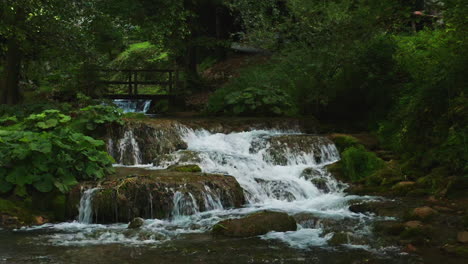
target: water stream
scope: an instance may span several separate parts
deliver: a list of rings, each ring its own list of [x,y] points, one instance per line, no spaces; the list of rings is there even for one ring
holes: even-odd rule
[[[377,248],[367,244],[373,238],[368,223],[375,220],[374,216],[353,213],[349,209],[349,201],[378,199],[374,197],[349,196],[344,191],[346,186],[338,181],[326,170],[326,166],[340,160],[337,149],[331,142],[319,137],[307,151],[291,149],[285,146],[281,149],[272,148],[272,138],[280,136],[302,136],[298,133],[289,131],[257,130],[246,132],[226,134],[215,134],[207,131],[184,128],[180,131],[188,145],[188,151],[198,154],[198,164],[204,172],[231,175],[235,177],[243,189],[248,203],[242,208],[234,209],[224,208],[220,199],[220,195],[206,186],[203,201],[199,201],[190,193],[173,190],[173,208],[170,219],[146,219],[141,230],[127,230],[127,223],[104,225],[92,224],[93,213],[91,206],[94,189],[87,190],[83,193],[80,208],[79,221],[59,224],[47,224],[43,226],[19,229],[16,233],[28,237],[28,242],[48,248],[78,247],[90,250],[91,246],[105,247],[111,245],[115,247],[135,247],[142,248],[139,256],[125,255],[128,260],[137,259],[142,262],[148,256],[157,256],[170,263],[185,263],[179,258],[169,259],[167,251],[181,256],[190,251],[199,259],[198,263],[217,263],[228,255],[232,255],[234,264],[237,256],[239,261],[262,260],[281,260],[273,263],[308,263],[315,255],[320,257],[312,263],[345,263],[325,260],[333,255],[347,259],[348,254],[359,254],[390,260],[394,263],[405,263],[393,248]],[[220,240],[209,235],[210,228],[220,220],[239,217],[262,210],[272,210],[284,212],[294,216],[311,216],[306,221],[298,222],[298,230],[291,232],[272,232],[260,237],[241,240],[237,239]],[[337,252],[328,243],[337,227],[362,239],[363,243],[349,243],[348,249]],[[246,252],[253,250],[262,256],[250,258],[235,252],[242,249]],[[178,153],[173,153],[174,160],[168,160],[166,165],[180,163]],[[129,131],[125,142],[137,145]],[[155,167],[148,163],[147,169],[161,169],[165,167]],[[312,179],[320,179],[321,186],[317,186]],[[278,160],[278,151],[280,151],[285,160]],[[140,150],[145,146],[135,146],[134,150]],[[135,165],[140,164],[135,157]]]
[[[116,99],[113,102],[117,107],[121,108],[124,112],[125,113],[133,112],[134,113],[147,113],[151,105],[151,100],[139,99]]]

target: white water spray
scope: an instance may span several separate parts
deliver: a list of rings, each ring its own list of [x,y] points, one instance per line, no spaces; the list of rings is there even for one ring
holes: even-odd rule
[[[95,192],[100,189],[98,188],[94,188],[84,191],[82,196],[80,200],[79,214],[78,219],[79,223],[90,224],[92,223],[93,213],[92,202]]]

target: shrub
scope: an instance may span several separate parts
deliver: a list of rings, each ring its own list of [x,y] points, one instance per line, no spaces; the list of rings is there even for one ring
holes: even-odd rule
[[[368,177],[378,170],[384,167],[384,161],[379,158],[373,153],[368,151],[362,146],[353,146],[346,149],[342,154],[342,163],[344,175],[349,179],[354,182],[364,179]]]
[[[288,94],[282,90],[274,87],[264,87],[260,88],[250,87],[239,91],[224,89],[218,90],[216,94],[210,99],[207,109],[208,112],[214,114],[226,114],[240,116],[254,115],[273,116],[278,116],[293,115],[295,112],[294,107]]]
[[[0,193],[5,193],[14,190],[15,194],[22,196],[26,195],[28,187],[32,187],[41,192],[49,192],[56,189],[64,193],[79,180],[88,180],[102,178],[113,170],[112,164],[113,160],[105,150],[105,143],[100,140],[96,140],[70,128],[71,117],[63,114],[57,110],[47,110],[39,114],[32,114],[24,120],[13,125],[0,128]]]

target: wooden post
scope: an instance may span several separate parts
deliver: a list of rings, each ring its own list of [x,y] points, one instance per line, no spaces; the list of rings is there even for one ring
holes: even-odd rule
[[[169,89],[168,93],[170,96],[173,92],[173,75],[172,71],[169,71]]]
[[[136,70],[134,73],[134,95],[138,95],[138,82],[137,84],[138,79],[137,77],[138,73]]]
[[[129,95],[132,95],[132,72],[129,72],[128,75],[128,91]]]

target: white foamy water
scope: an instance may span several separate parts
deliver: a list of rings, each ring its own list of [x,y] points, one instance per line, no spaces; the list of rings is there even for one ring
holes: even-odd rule
[[[137,99],[115,99],[113,102],[116,106],[122,109],[124,113],[130,113],[128,112],[137,113],[147,113],[151,105],[151,100]]]
[[[126,230],[126,225],[88,225],[77,227],[83,223],[91,223],[92,213],[87,210],[92,199],[87,199],[80,210],[80,223],[73,223],[57,225],[45,225],[39,228],[57,231],[53,234],[47,234],[47,242],[59,245],[81,245],[119,243],[129,245],[157,245],[165,241],[179,238],[182,234],[208,232],[214,224],[223,219],[238,218],[251,213],[263,210],[272,210],[285,212],[291,215],[307,213],[327,219],[338,219],[351,218],[362,222],[363,215],[353,213],[348,210],[350,200],[369,199],[369,197],[347,196],[344,192],[345,185],[335,180],[324,167],[339,160],[339,155],[335,145],[321,137],[309,152],[304,152],[282,146],[282,156],[286,159],[286,163],[276,162],[271,150],[270,138],[286,134],[280,131],[267,131],[263,130],[226,134],[214,134],[204,130],[195,131],[185,128],[180,131],[188,145],[188,150],[199,153],[200,160],[198,164],[204,172],[231,175],[235,177],[244,190],[247,202],[244,208],[234,209],[224,209],[218,194],[205,185],[204,201],[198,202],[192,194],[174,190],[173,207],[170,219],[148,219],[140,230]],[[298,224],[298,230],[293,232],[272,232],[261,237],[262,239],[281,241],[292,247],[303,249],[312,247],[325,245],[333,234],[319,226],[304,228]],[[131,134],[127,137],[125,144],[132,144],[134,151],[144,148],[131,140]],[[310,178],[320,178],[324,185],[320,189]],[[305,168],[312,172],[312,176],[303,175]],[[203,212],[199,207],[200,203],[207,209]],[[136,155],[135,165],[140,164]],[[86,194],[91,198],[92,191]],[[179,162],[175,159],[171,164]]]
[[[86,224],[90,224],[94,221],[92,221],[93,213],[92,202],[94,194],[99,188],[94,188],[84,191],[84,192],[81,198],[80,203],[78,221],[81,223]]]

